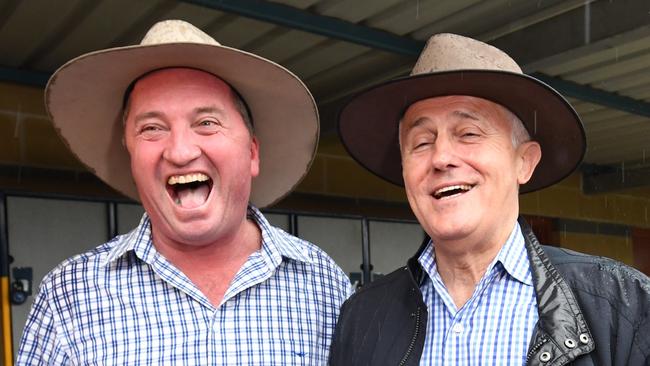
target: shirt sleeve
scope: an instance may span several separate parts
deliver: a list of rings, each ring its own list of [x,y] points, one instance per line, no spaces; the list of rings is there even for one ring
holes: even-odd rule
[[[63,346],[60,341],[60,335],[57,331],[55,316],[48,299],[47,291],[45,286],[41,286],[39,293],[35,299],[29,314],[27,322],[23,332],[17,357],[16,366],[39,365],[67,365],[71,364]]]

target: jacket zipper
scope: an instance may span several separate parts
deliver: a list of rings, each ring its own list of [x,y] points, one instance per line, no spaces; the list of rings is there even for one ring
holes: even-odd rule
[[[399,364],[399,366],[403,366],[405,365],[413,350],[420,330],[420,309],[421,308],[417,307],[415,315],[415,319],[416,323],[415,326],[415,330],[412,338],[405,354]]]
[[[533,347],[531,347],[527,355],[526,362],[526,364],[528,364],[532,356],[546,343],[548,339],[547,340],[546,336],[542,336]]]

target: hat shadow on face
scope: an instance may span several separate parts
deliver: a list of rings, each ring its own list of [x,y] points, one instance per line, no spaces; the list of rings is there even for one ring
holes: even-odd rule
[[[339,135],[349,154],[364,167],[381,178],[395,184],[403,186],[398,135],[399,120],[410,105],[420,100],[435,97],[453,95],[464,95],[486,99],[504,106],[520,119],[531,136],[541,146],[542,157],[531,179],[519,188],[521,193],[532,192],[556,183],[572,173],[582,160],[586,150],[586,138],[579,116],[567,101],[556,91],[545,83],[522,73],[514,61],[503,52],[485,43],[457,35],[441,34],[432,37],[423,51],[411,75],[375,85],[351,97],[339,112],[338,121]]]

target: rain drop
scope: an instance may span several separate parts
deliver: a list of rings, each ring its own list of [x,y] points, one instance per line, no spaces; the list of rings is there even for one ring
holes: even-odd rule
[[[621,183],[625,183],[625,161],[621,162]]]
[[[585,45],[590,43],[590,22],[591,20],[590,3],[589,1],[585,1],[585,28],[584,41]]]
[[[22,124],[22,116],[21,112],[20,107],[19,107],[16,114],[15,128],[14,131],[14,138],[18,138],[19,137]]]

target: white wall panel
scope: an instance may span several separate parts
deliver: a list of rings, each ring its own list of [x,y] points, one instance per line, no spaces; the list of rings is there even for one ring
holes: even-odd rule
[[[123,234],[127,233],[136,227],[139,223],[142,217],[144,210],[142,206],[138,204],[117,204],[117,226],[118,234]]]
[[[369,226],[371,249],[371,262],[375,273],[387,274],[400,267],[405,265],[407,260],[417,251],[424,237],[424,233],[419,224],[413,223],[384,222],[380,221],[370,221]]]
[[[289,232],[289,215],[283,214],[269,213],[265,213],[264,215],[271,225],[275,226],[285,231],[285,232]]]
[[[361,241],[361,221],[359,220],[332,218],[305,216],[298,216],[298,236],[317,245],[330,255],[343,270],[349,275],[350,272],[360,272],[360,266],[362,262]]]
[[[23,305],[12,305],[12,315],[14,348],[17,352],[20,338],[28,313],[41,281],[45,274],[66,258],[98,246],[107,240],[107,205],[102,202],[79,201],[21,197],[7,197],[7,214],[9,253],[15,259],[10,268],[19,267],[33,267],[33,295]]]

